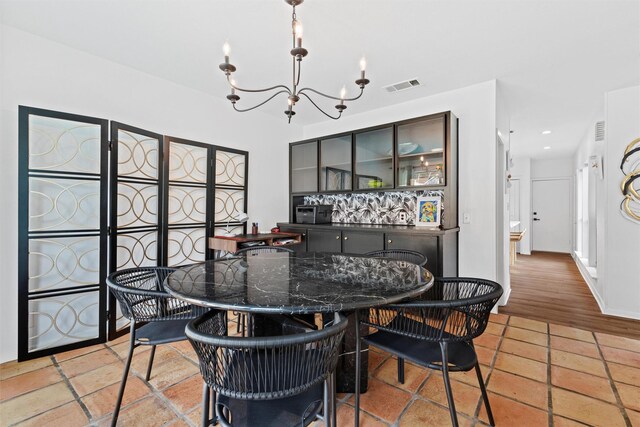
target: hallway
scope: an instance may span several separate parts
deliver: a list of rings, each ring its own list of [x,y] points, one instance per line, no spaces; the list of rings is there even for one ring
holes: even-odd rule
[[[529,256],[518,256],[516,263],[511,266],[511,294],[507,305],[499,308],[499,313],[517,316],[570,326],[582,329],[640,339],[640,321],[605,315],[601,313],[597,303],[570,255],[546,252],[534,252]]]

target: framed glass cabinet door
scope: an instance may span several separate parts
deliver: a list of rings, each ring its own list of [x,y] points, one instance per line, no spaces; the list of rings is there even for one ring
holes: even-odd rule
[[[397,126],[397,140],[398,168],[397,187],[438,186],[446,185],[445,178],[445,115],[409,122]]]
[[[352,152],[351,134],[320,141],[320,154],[321,168],[320,191],[343,191],[352,189],[352,168],[351,164]]]
[[[393,169],[393,126],[355,134],[355,164],[354,189],[362,190],[360,189],[393,188],[394,184]]]
[[[317,141],[304,143],[291,146],[290,158],[291,172],[291,190],[293,193],[308,192],[318,192],[318,160]]]

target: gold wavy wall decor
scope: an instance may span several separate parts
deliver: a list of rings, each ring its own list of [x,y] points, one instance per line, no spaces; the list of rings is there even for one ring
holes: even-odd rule
[[[636,138],[626,146],[620,166],[621,171],[625,175],[621,182],[620,188],[624,197],[620,204],[620,209],[623,216],[628,219],[634,222],[640,222],[640,138]]]

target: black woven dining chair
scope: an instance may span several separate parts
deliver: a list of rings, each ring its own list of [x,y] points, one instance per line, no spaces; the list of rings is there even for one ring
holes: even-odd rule
[[[205,313],[207,309],[200,307],[194,306],[184,301],[171,297],[163,290],[163,283],[166,277],[176,269],[165,267],[140,267],[117,271],[109,275],[106,281],[112,293],[119,303],[123,316],[130,320],[130,329],[129,350],[112,419],[111,426],[115,426],[117,421],[131,363],[134,349],[141,345],[151,345],[151,350],[145,380],[149,380],[151,374],[156,345],[174,342],[186,339],[185,328],[189,321]]]
[[[430,289],[418,297],[407,302],[371,309],[363,317],[361,322],[378,330],[362,339],[367,343],[427,368],[442,371],[453,426],[458,426],[456,411],[448,372],[468,371],[475,368],[487,414],[491,425],[495,425],[487,394],[472,340],[482,334],[486,328],[491,310],[502,294],[502,287],[493,281],[471,278],[438,278]]]
[[[232,256],[254,256],[265,253],[296,253],[291,249],[280,246],[268,246],[257,246],[242,248],[236,251]],[[236,333],[241,333],[244,337],[247,333],[247,315],[244,313],[234,311],[233,314],[237,316]]]
[[[365,255],[378,258],[380,257],[385,258],[389,258],[401,261],[409,262],[424,267],[427,263],[427,257],[423,254],[416,251],[405,249],[389,249],[385,250],[377,250],[366,253]],[[398,380],[400,383],[404,383],[404,359],[398,356],[397,361]]]
[[[427,257],[420,252],[404,249],[390,249],[386,250],[378,250],[369,252],[364,255],[372,257],[378,257],[389,258],[412,263],[421,266],[425,266],[427,262]]]
[[[335,369],[338,357],[338,349],[347,325],[347,318],[336,313],[332,324],[318,331],[305,330],[290,335],[246,338],[225,336],[224,315],[220,312],[211,312],[187,324],[186,333],[199,358],[200,370],[205,382],[203,390],[202,426],[218,423],[225,427],[236,426],[293,426],[308,425],[316,419],[323,408],[335,408],[335,384],[332,379],[332,373]],[[211,419],[209,411],[212,400],[215,408],[215,416]],[[325,425],[329,415],[325,409]],[[322,392],[325,386],[328,393]]]

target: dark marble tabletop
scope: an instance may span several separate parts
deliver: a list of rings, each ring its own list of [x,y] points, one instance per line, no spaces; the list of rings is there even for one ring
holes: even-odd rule
[[[286,253],[267,253],[239,258],[212,260],[203,263],[180,268],[168,276],[165,282],[165,289],[172,295],[198,305],[222,309],[266,313],[307,313],[343,311],[382,305],[418,295],[431,287],[434,279],[428,270],[410,263],[388,259],[343,254],[317,253],[292,254]]]

